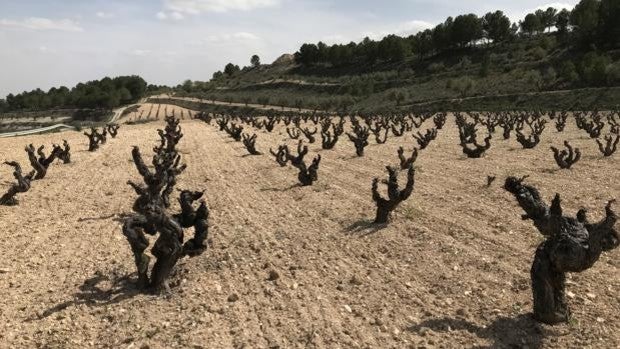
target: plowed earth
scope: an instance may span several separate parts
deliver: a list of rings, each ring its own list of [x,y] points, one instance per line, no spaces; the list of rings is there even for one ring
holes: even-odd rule
[[[620,194],[619,154],[605,160],[585,133],[576,129],[573,119],[563,134],[548,124],[539,147],[524,151],[514,138],[505,142],[498,133],[483,159],[465,159],[458,144],[458,133],[452,117],[434,142],[417,158],[414,194],[396,210],[391,224],[384,228],[371,225],[375,208],[370,192],[372,177],[386,178],[385,165],[396,163],[399,145],[409,152],[417,145],[409,132],[401,138],[391,137],[385,145],[370,144],[360,159],[345,136],[332,151],[320,150],[320,137],[305,158],[308,163],[319,152],[322,156],[318,181],[311,187],[297,187],[296,169],[277,165],[267,150],[285,142],[294,150],[296,141],[289,139],[282,124],[271,133],[245,128],[258,133],[257,148],[267,155],[248,157],[244,147],[216,128],[197,120],[182,121],[184,137],[178,146],[189,168],[179,177],[178,189],[204,190],[211,211],[209,249],[204,255],[180,261],[172,278],[171,296],[144,295],[132,285],[136,277],[131,251],[121,232],[121,217],[130,212],[135,194],[125,182],[140,179],[131,160],[131,147],[137,144],[148,157],[162,122],[120,127],[118,139],[110,139],[98,152],[87,153],[87,138],[76,131],[0,140],[0,160],[17,160],[28,169],[24,145],[61,143],[66,138],[73,147],[73,164],[53,163],[45,179],[33,183],[31,191],[19,196],[19,207],[0,207],[0,347],[89,348],[355,348],[566,347],[616,348],[620,346],[620,252],[606,253],[590,271],[569,275],[568,292],[574,318],[570,324],[551,327],[536,324],[530,317],[532,307],[529,272],[535,248],[543,239],[530,222],[520,221],[521,211],[501,186],[506,175],[531,175],[527,182],[538,187],[549,201],[556,191],[562,194],[565,212],[575,213],[582,206],[588,209],[592,220],[602,218],[606,201]],[[561,146],[566,139],[582,150],[583,159],[570,170],[558,170],[548,146]],[[5,191],[13,180],[9,166],[0,166],[0,190]],[[487,174],[498,178],[489,189],[485,187]],[[431,128],[429,120],[420,129]]]

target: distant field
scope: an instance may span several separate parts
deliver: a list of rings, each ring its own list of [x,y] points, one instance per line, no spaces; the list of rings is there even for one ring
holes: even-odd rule
[[[0,114],[0,133],[8,132],[12,132],[31,129],[44,127],[67,122],[73,119],[72,115],[76,111],[72,110],[65,110],[61,111],[48,111],[34,112],[12,113],[6,113]]]

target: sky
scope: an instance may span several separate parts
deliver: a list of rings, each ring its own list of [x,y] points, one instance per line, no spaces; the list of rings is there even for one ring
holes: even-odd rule
[[[488,11],[502,10],[515,22],[538,8],[554,7],[571,9],[578,1],[546,2],[542,0],[453,1],[449,0],[164,0],[0,0],[0,97],[37,88],[45,90],[55,86],[71,87],[80,82],[115,76],[136,74],[155,84],[177,85],[185,80],[209,80],[215,71],[221,70],[228,61],[243,66],[248,65],[252,54],[259,54],[263,63],[270,63],[284,53],[293,53],[305,42],[347,43],[362,40],[366,35],[377,40],[388,34],[408,35],[432,27],[449,16],[472,13],[482,16]]]

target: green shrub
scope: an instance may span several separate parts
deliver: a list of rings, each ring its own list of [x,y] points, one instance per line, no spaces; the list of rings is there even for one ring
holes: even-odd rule
[[[526,52],[527,51],[515,48],[507,51],[506,55],[507,61],[506,63],[510,63],[514,64],[516,62],[521,62],[526,55]]]
[[[566,82],[571,84],[577,82],[579,79],[579,75],[577,72],[576,67],[574,63],[570,61],[564,61],[560,66],[559,70],[559,74],[560,78]]]
[[[475,84],[474,80],[469,77],[465,76],[454,80],[452,83],[452,88],[458,93],[461,98],[465,98],[471,94],[475,86]]]
[[[527,72],[526,73],[524,77],[527,82],[538,90],[541,91],[544,87],[543,79],[539,71],[537,70],[531,70]]]
[[[270,103],[270,98],[268,97],[259,97],[257,100],[257,102],[261,105],[265,106]]]
[[[555,83],[557,79],[557,75],[555,69],[551,67],[548,67],[544,72],[542,76],[543,84],[545,88],[548,88],[555,84]]]
[[[395,90],[391,90],[388,94],[387,96],[388,100],[392,101],[396,101],[397,91]]]
[[[283,107],[285,107],[289,105],[289,104],[288,100],[284,98],[280,98],[278,101],[278,106]]]
[[[538,45],[545,50],[548,51],[552,50],[556,45],[557,44],[557,40],[553,37],[545,35],[542,35],[539,40]]]
[[[604,55],[600,55],[595,52],[588,52],[583,58],[580,65],[580,73],[582,80],[590,84],[599,86],[604,85],[607,81],[606,75],[607,73],[607,68],[610,63],[610,59]]]
[[[611,86],[620,84],[620,61],[619,61],[612,64],[608,65],[606,73],[607,83]]]
[[[489,74],[491,63],[491,58],[489,55],[485,55],[482,60],[479,72],[479,75],[482,77],[487,77]]]
[[[466,69],[470,67],[472,62],[471,61],[468,56],[465,56],[460,59],[458,66],[461,69]]]
[[[536,60],[540,60],[544,59],[547,55],[547,51],[544,48],[540,47],[536,47],[530,50],[530,55]]]
[[[428,66],[428,71],[431,73],[438,73],[444,71],[445,71],[445,66],[443,62],[439,62],[437,63],[433,63]]]
[[[295,100],[294,104],[295,108],[300,109],[302,109],[304,105],[304,100],[300,99],[295,99]]]
[[[506,61],[506,55],[504,54],[490,53],[488,55],[490,63],[502,63]]]

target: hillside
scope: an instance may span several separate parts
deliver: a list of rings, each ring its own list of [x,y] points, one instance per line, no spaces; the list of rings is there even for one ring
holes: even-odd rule
[[[345,68],[324,66],[309,68],[295,63],[266,65],[245,69],[234,75],[221,77],[208,83],[194,82],[179,89],[178,95],[230,102],[266,104],[310,109],[368,111],[446,110],[578,109],[583,110],[616,108],[620,99],[620,80],[610,76],[603,84],[585,80],[579,80],[577,71],[563,71],[564,63],[573,60],[578,67],[593,54],[571,49],[566,45],[560,42],[555,34],[545,34],[535,38],[524,38],[515,42],[455,50],[423,59],[414,57],[398,63],[379,63],[371,65],[357,65]],[[600,54],[609,58],[608,67],[620,67],[620,55],[615,50]]]
[[[502,110],[571,109],[575,110],[610,109],[618,108],[620,77],[620,4],[615,0],[582,0],[570,10],[550,7],[527,14],[522,20],[514,22],[499,9],[480,15],[469,13],[447,18],[436,26],[408,35],[391,34],[378,39],[365,38],[358,42],[327,44],[323,42],[302,44],[296,53],[284,55],[272,65],[260,65],[260,57],[252,55],[251,66],[242,68],[230,62],[208,82],[188,81],[178,87],[182,96],[231,102],[267,104],[327,111],[390,112],[461,110],[495,111]]]

